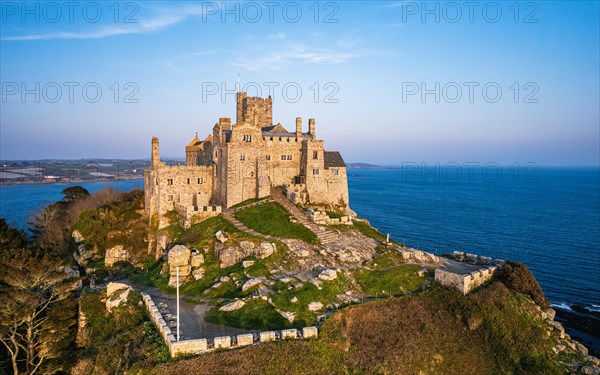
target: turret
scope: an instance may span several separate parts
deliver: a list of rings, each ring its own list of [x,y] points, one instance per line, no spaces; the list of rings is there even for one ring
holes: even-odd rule
[[[301,140],[302,136],[302,118],[300,117],[296,117],[296,138],[299,140]]]
[[[311,139],[316,141],[315,121],[315,119],[314,118],[310,118],[309,121],[309,134],[311,135]]]
[[[158,137],[154,136],[153,135],[152,142],[151,165],[151,169],[157,169],[160,162],[159,149],[159,142]]]

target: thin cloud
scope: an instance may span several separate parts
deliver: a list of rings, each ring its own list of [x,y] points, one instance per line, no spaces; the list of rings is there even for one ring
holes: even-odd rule
[[[279,33],[269,35],[268,38],[268,39],[273,40],[282,40],[286,38],[286,34],[285,34],[281,32],[277,32]]]
[[[346,51],[321,48],[309,48],[303,46],[299,46],[285,50],[268,53],[259,58],[254,57],[250,58],[242,57],[230,65],[250,71],[269,70],[280,70],[287,66],[294,64],[310,64],[329,63],[338,64],[346,62],[350,60],[364,56],[364,53],[359,51]]]
[[[102,27],[92,31],[86,32],[64,32],[64,31],[16,36],[2,36],[0,40],[7,41],[22,41],[45,40],[80,39],[98,39],[115,36],[134,34],[142,34],[149,33],[170,27],[183,21],[190,17],[203,15],[202,7],[198,6],[188,6],[175,10],[162,10],[163,14],[135,23],[125,24],[128,26],[112,26]]]

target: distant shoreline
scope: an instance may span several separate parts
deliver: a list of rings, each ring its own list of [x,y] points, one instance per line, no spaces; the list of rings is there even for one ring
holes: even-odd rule
[[[47,180],[33,181],[16,181],[0,180],[0,188],[4,186],[25,185],[45,185],[54,184],[58,185],[62,184],[66,185],[70,184],[89,183],[93,183],[104,182],[109,183],[123,181],[143,180],[143,175],[138,176],[122,177],[115,179],[110,179],[106,178],[100,179],[75,179],[56,181]]]

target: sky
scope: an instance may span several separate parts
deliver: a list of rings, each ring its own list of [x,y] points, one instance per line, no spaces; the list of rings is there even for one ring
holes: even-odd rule
[[[63,1],[28,2],[0,0],[0,12],[0,159],[149,158],[152,135],[159,136],[162,156],[184,157],[184,147],[198,132],[201,138],[209,134],[220,116],[235,119],[235,94],[237,84],[251,96],[273,96],[273,120],[293,130],[296,116],[303,117],[306,132],[309,118],[316,118],[317,137],[325,140],[326,149],[341,151],[346,161],[399,166],[403,163],[497,163],[503,165],[535,163],[541,166],[598,166],[600,162],[599,2],[591,1],[486,2],[359,1],[287,2],[272,1],[220,2],[140,2]]]

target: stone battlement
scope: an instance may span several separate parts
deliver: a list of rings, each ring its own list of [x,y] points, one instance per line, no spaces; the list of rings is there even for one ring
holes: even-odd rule
[[[300,330],[294,329],[288,329],[280,331],[267,331],[256,334],[241,334],[233,336],[226,336],[216,337],[211,340],[205,338],[199,339],[183,340],[177,341],[176,336],[169,327],[151,297],[151,296],[145,293],[141,293],[145,305],[153,322],[156,326],[160,334],[168,348],[170,355],[174,358],[181,355],[198,354],[207,353],[219,349],[233,349],[260,343],[292,339],[307,339],[318,338],[318,331],[317,327],[305,327]]]

